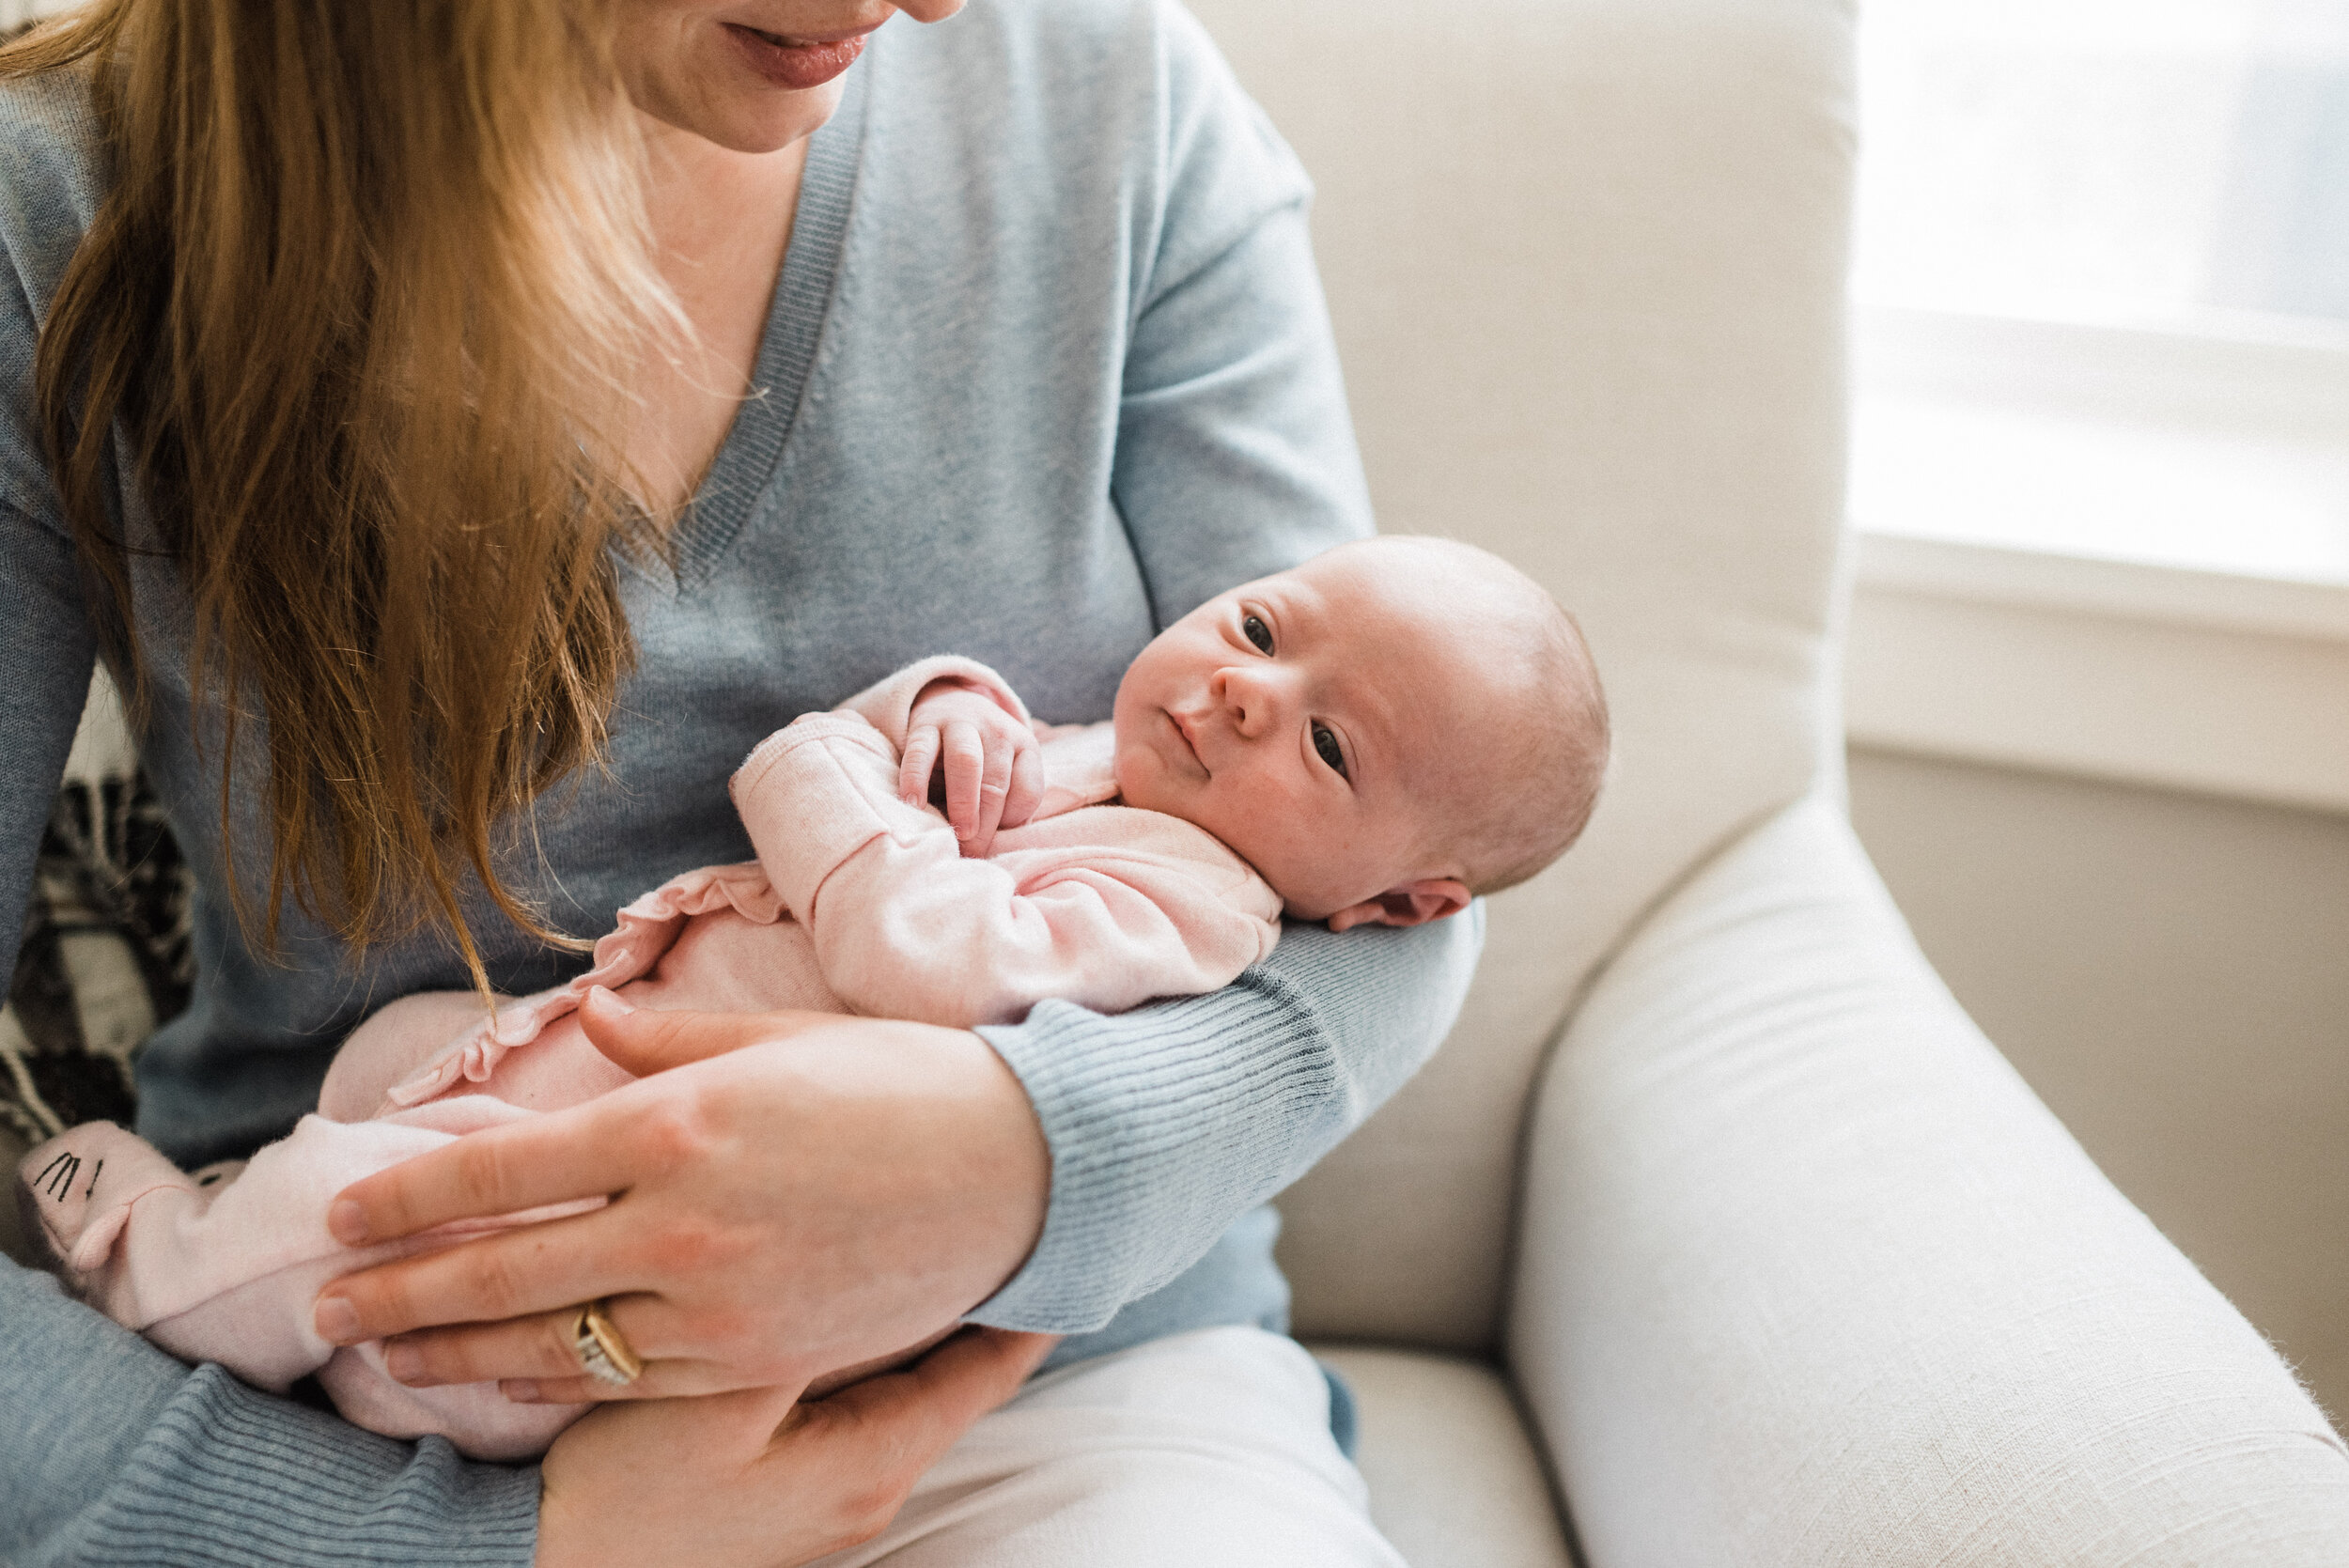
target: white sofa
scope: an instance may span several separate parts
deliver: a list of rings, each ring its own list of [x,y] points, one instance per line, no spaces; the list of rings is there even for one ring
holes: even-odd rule
[[[1834,0],[1193,0],[1197,10],[1319,182],[1316,236],[1382,525],[1473,538],[1534,570],[1583,618],[1608,676],[1619,726],[1618,770],[1587,841],[1543,879],[1495,901],[1485,969],[1468,1015],[1439,1060],[1283,1202],[1299,1331],[1324,1345],[1359,1389],[1374,1510],[1416,1568],[1563,1564],[1574,1531],[1592,1568],[1732,1564],[2310,1565],[2349,1564],[2349,1452],[2261,1338],[2107,1182],[1956,1007],[1920,956],[1843,819],[1837,691],[1843,451],[1843,300],[1852,157],[1851,7]]]

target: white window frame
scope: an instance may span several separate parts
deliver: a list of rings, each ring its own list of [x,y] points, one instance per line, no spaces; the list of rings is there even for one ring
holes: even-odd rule
[[[1952,451],[1948,469],[1918,473],[1911,505],[1856,452],[1856,588],[1846,680],[1847,736],[1860,746],[2061,772],[2330,812],[2349,811],[2349,329],[2220,315],[2155,328],[1876,308],[1855,313],[1857,439],[1897,412],[1914,442],[1945,411],[1952,448],[1985,412],[2058,442],[2066,429],[2147,441],[2148,465],[2213,466],[2206,489],[2246,502],[2188,542],[2137,549],[2124,517],[2037,536],[1999,504],[1997,478],[1964,472],[1975,454]],[[2341,476],[2335,529],[2266,529],[2256,512],[2263,464]]]

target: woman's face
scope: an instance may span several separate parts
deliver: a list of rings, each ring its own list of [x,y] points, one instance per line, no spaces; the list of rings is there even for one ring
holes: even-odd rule
[[[839,102],[842,76],[862,51],[865,38],[901,10],[926,23],[959,11],[961,0],[619,0],[618,57],[628,93],[638,108],[654,118],[735,151],[774,151],[811,133],[825,122]]]

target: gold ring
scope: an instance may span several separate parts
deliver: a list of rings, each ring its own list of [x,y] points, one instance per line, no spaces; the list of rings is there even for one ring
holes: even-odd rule
[[[602,1299],[583,1304],[573,1325],[573,1346],[583,1373],[614,1387],[627,1387],[643,1374],[644,1365],[609,1317]]]

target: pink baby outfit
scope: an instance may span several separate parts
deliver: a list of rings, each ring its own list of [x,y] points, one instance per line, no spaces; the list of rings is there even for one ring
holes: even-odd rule
[[[1279,933],[1280,899],[1251,867],[1205,831],[1169,815],[1115,805],[1111,726],[1039,726],[1046,793],[1029,823],[999,832],[988,859],[968,860],[941,813],[898,799],[898,766],[915,697],[935,681],[955,681],[985,693],[1023,723],[1034,723],[1017,695],[985,665],[945,657],[914,664],[832,712],[804,716],[754,749],[729,786],[758,859],[684,873],[626,907],[585,973],[567,986],[503,1004],[487,1019],[470,993],[425,993],[389,1004],[355,1032],[334,1060],[316,1113],[244,1164],[183,1174],[135,1135],[105,1122],[77,1127],[28,1154],[20,1173],[66,1281],[86,1299],[184,1359],[218,1361],[257,1386],[278,1390],[313,1370],[346,1418],[393,1436],[442,1434],[474,1458],[514,1459],[538,1452],[583,1407],[512,1405],[490,1384],[411,1390],[386,1376],[376,1343],[336,1350],[314,1334],[310,1306],[325,1281],[379,1261],[596,1206],[601,1199],[445,1229],[383,1248],[345,1249],[325,1231],[326,1206],[348,1183],[476,1129],[583,1102],[631,1080],[587,1041],[573,1014],[590,986],[609,986],[640,1007],[736,1011],[806,1008],[964,1026],[1015,1021],[1047,997],[1116,1012],[1156,997],[1216,990],[1270,952]]]

